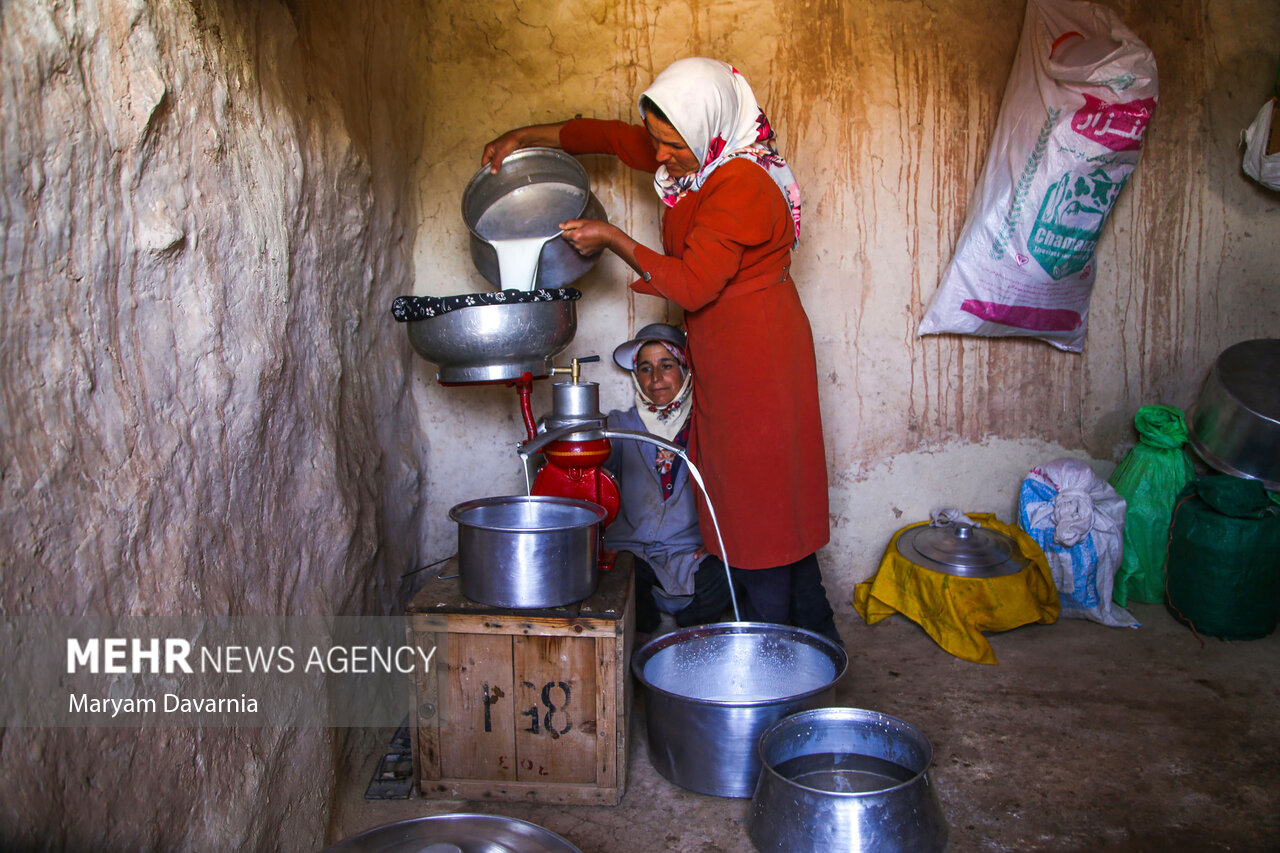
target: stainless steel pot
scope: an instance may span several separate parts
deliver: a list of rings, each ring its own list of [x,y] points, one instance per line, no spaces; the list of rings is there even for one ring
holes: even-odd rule
[[[505,159],[499,172],[493,175],[485,165],[476,173],[466,187],[462,199],[462,217],[470,232],[470,253],[476,269],[493,285],[503,289],[496,250],[488,240],[541,237],[555,234],[559,223],[569,219],[588,218],[608,221],[603,208],[591,192],[587,173],[575,157],[559,150],[546,148],[529,148],[515,151]],[[537,288],[558,288],[570,284],[592,268],[599,256],[584,257],[563,239],[551,239],[542,248],[535,282]]]
[[[1261,481],[1269,490],[1280,490],[1280,378],[1280,339],[1258,339],[1235,344],[1222,353],[1211,370],[1188,417],[1189,436],[1192,446],[1209,465],[1228,474]]]
[[[453,506],[449,517],[458,523],[460,589],[467,598],[490,606],[519,609],[557,607],[583,600],[594,592],[598,578],[598,526],[607,515],[601,506],[587,501],[551,496],[503,496],[473,500]]]
[[[948,829],[928,773],[933,754],[930,742],[918,729],[899,719],[873,711],[850,708],[817,708],[782,719],[762,733],[758,748],[762,767],[748,820],[748,835],[759,851],[786,853],[821,853],[834,850],[886,853],[932,853],[946,849]]]
[[[551,301],[478,305],[461,308],[435,316],[413,321],[407,324],[410,343],[419,355],[438,366],[437,380],[444,383],[490,382],[517,379],[526,371],[538,378],[552,375],[553,359],[569,345],[576,332],[576,302],[569,299]]]
[[[646,689],[645,707],[650,761],[662,776],[680,786],[701,793],[727,797],[751,797],[761,767],[756,745],[761,731],[789,714],[830,703],[834,695],[834,686],[847,669],[848,658],[841,646],[811,631],[775,624],[739,622],[690,627],[656,638],[633,655],[632,670]]]

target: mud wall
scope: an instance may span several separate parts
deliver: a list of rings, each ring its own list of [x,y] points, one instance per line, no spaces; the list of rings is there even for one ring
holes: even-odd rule
[[[421,501],[416,450],[399,429],[417,416],[403,395],[410,360],[378,323],[394,294],[410,287],[414,201],[404,181],[421,149],[422,110],[405,58],[418,54],[424,10],[416,3],[89,2],[61,4],[15,0],[0,7],[0,197],[3,237],[0,241],[0,475],[0,607],[7,638],[37,642],[35,624],[61,625],[67,637],[91,625],[131,626],[141,637],[158,620],[198,633],[203,618],[235,614],[246,624],[275,624],[286,636],[296,619],[389,611],[413,544],[405,540]],[[0,847],[6,850],[315,850],[323,846],[329,810],[353,730],[312,728],[0,728]],[[54,699],[17,676],[20,661],[8,660],[5,698],[36,712]],[[306,704],[323,720],[325,696],[257,696],[261,702]]]
[[[805,233],[792,267],[816,335],[832,492],[833,539],[825,557],[841,598],[873,571],[892,531],[942,505],[992,512],[1012,521],[1018,483],[1032,465],[1065,455],[1088,458],[1105,475],[1135,439],[1133,413],[1148,402],[1189,406],[1214,357],[1233,342],[1276,334],[1280,318],[1273,247],[1280,232],[1277,197],[1241,173],[1237,139],[1273,88],[1280,9],[1266,2],[1114,2],[1110,4],[1152,48],[1160,69],[1160,100],[1141,162],[1102,234],[1086,351],[1072,356],[1031,340],[916,336],[917,325],[948,263],[991,138],[1022,24],[1022,2],[874,3],[658,2],[549,9],[479,3],[436,20],[430,96],[433,134],[420,188],[425,216],[415,243],[418,291],[439,295],[486,288],[468,259],[457,203],[485,142],[509,127],[582,115],[638,121],[635,100],[651,78],[673,59],[700,54],[726,59],[744,72],[771,118],[805,195]],[[431,456],[424,552],[443,556],[452,546],[447,509],[456,500],[516,490],[520,483],[510,446],[522,437],[512,390],[435,387],[431,367],[421,364],[414,383]],[[580,333],[567,355],[604,354],[643,323],[679,315],[660,300],[626,291],[630,271],[610,256],[581,281]],[[584,158],[608,216],[642,241],[656,247],[659,207],[648,180],[602,158]],[[604,408],[628,405],[626,379],[605,361],[587,376],[601,383]]]

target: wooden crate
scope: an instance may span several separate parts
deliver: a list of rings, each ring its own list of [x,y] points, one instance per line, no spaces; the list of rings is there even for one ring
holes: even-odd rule
[[[454,559],[414,597],[407,611],[409,642],[423,649],[437,649],[428,672],[420,668],[414,677],[414,703],[410,713],[415,777],[423,797],[584,804],[618,804],[624,790],[631,690],[628,669],[633,640],[634,600],[631,557],[623,553],[612,571],[601,573],[596,593],[578,605],[541,610],[509,610],[478,604],[462,596]]]

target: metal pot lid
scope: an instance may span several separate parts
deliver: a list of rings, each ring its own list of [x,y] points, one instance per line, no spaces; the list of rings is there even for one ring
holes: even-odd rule
[[[898,552],[915,565],[949,575],[972,578],[992,578],[1014,574],[1026,567],[1031,561],[1022,554],[1016,542],[1010,537],[998,531],[959,521],[941,521],[908,529],[900,535],[897,541]]]

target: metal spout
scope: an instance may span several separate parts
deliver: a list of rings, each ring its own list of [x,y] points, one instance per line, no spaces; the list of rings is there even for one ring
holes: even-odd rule
[[[675,453],[688,461],[687,454],[684,449],[673,443],[650,434],[636,431],[606,428],[601,431],[602,437],[612,439],[625,439],[634,440],[644,443],[648,443]]]
[[[517,451],[521,457],[527,458],[541,451],[550,443],[561,440],[584,441],[598,440],[605,437],[608,431],[603,428],[603,421],[597,420],[585,420],[579,423],[574,423],[541,433],[519,445]]]

